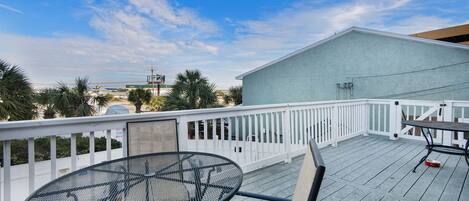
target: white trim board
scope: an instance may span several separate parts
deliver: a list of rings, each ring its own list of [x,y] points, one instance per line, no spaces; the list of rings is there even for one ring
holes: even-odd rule
[[[236,79],[241,80],[246,76],[250,74],[260,70],[268,67],[274,64],[278,63],[291,57],[297,55],[322,44],[335,39],[348,33],[354,31],[371,34],[395,38],[408,40],[418,42],[443,46],[453,48],[459,48],[469,50],[469,45],[466,45],[441,41],[430,39],[420,38],[418,37],[401,34],[383,31],[365,28],[357,27],[351,27],[324,39],[318,41],[310,45],[295,51],[291,53],[270,62],[261,66],[255,68],[240,75],[236,76]]]

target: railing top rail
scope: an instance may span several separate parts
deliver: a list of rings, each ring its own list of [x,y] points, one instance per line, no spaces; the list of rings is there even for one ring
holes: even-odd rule
[[[33,120],[6,122],[0,122],[0,130],[19,127],[23,128],[26,127],[49,126],[59,124],[94,123],[107,122],[120,121],[132,119],[133,120],[153,118],[159,118],[172,117],[184,115],[192,115],[213,113],[226,112],[230,112],[250,110],[284,107],[306,106],[317,105],[325,105],[332,104],[349,103],[366,101],[369,102],[378,102],[387,103],[395,101],[406,102],[435,103],[452,102],[458,104],[468,104],[469,101],[457,100],[418,100],[396,99],[354,99],[352,100],[339,100],[325,101],[305,102],[291,103],[273,104],[261,105],[243,106],[219,108],[199,109],[174,111],[160,112],[152,112],[137,114],[128,114],[118,115],[100,116],[82,117],[60,118],[55,119]]]
[[[367,99],[368,102],[373,103],[388,103],[397,101],[404,104],[413,104],[411,103],[420,104],[434,104],[443,103],[443,100],[423,100],[399,99]]]
[[[200,109],[160,112],[152,112],[137,114],[127,114],[119,115],[99,116],[83,117],[61,118],[55,119],[33,120],[6,122],[0,122],[0,134],[4,130],[19,128],[23,128],[44,127],[61,125],[92,124],[107,123],[119,121],[127,121],[131,120],[133,121],[140,120],[177,117],[187,115],[195,115],[215,113],[243,111],[284,107],[290,107],[312,105],[317,105],[332,104],[365,101],[364,99],[358,99],[354,100],[340,100],[328,101],[308,102],[300,103],[278,104],[243,106],[219,108]]]
[[[454,105],[452,106],[461,107],[469,107],[469,101],[453,100],[449,100],[451,101],[444,101],[447,103],[451,102]]]

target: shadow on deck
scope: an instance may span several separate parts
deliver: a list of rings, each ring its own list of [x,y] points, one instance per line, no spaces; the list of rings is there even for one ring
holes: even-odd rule
[[[419,166],[416,173],[412,173],[412,169],[418,161],[426,152],[424,142],[404,139],[393,141],[384,136],[369,135],[356,137],[342,142],[336,147],[327,147],[320,150],[326,164],[326,175],[321,187],[318,200],[406,200],[411,201],[420,200],[424,201],[439,200],[449,201],[456,200],[465,201],[469,200],[469,170],[464,157],[433,153],[428,157],[442,162],[442,168],[430,168],[423,165]],[[266,194],[280,197],[291,198],[295,186],[303,157],[297,157],[289,164],[278,164],[258,170],[244,175],[243,184],[240,190]],[[232,200],[245,200],[246,198],[237,196]]]

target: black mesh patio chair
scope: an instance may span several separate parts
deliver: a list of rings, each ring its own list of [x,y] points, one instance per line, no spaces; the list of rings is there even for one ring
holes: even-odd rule
[[[324,176],[325,170],[325,165],[319,152],[317,145],[314,140],[310,140],[309,147],[306,152],[300,172],[299,176],[294,193],[292,199],[294,201],[315,201],[317,197]],[[247,197],[254,198],[262,200],[281,201],[289,201],[289,199],[282,198],[242,191],[238,191],[236,195]]]

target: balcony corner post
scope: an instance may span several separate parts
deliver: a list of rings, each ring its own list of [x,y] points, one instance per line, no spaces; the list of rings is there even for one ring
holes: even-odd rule
[[[188,151],[188,124],[187,120],[184,116],[180,116],[178,119],[177,124],[177,128],[178,146],[178,150],[181,151]]]
[[[286,154],[285,162],[287,163],[291,163],[292,159],[291,148],[291,135],[290,116],[290,107],[288,104],[284,111],[282,116],[283,118],[283,133],[284,133],[283,137],[285,149],[285,156]]]
[[[392,140],[396,140],[400,137],[399,136],[401,129],[401,122],[402,116],[401,109],[402,111],[399,101],[395,101],[389,104],[390,107],[389,112],[389,139]]]
[[[444,103],[439,106],[444,108],[440,108],[440,111],[443,110],[443,121],[448,122],[452,122],[454,121],[453,116],[453,101],[444,101]],[[449,146],[452,144],[453,132],[449,131],[443,131],[442,140],[442,144],[445,145]],[[441,112],[438,114],[441,115]]]

